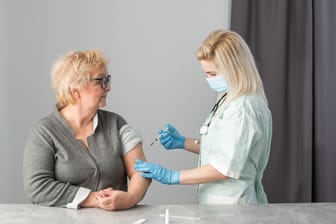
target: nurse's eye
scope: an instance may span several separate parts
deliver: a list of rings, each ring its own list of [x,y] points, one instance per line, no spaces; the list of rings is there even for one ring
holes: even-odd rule
[[[217,76],[217,74],[213,72],[206,72],[206,76],[209,77],[213,77]]]

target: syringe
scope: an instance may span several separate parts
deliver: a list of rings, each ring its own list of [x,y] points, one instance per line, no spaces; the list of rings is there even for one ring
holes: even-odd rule
[[[164,131],[160,133],[153,141],[150,145],[151,146],[153,146],[155,142],[159,139],[164,132],[165,131],[169,130],[168,129],[168,127],[167,127],[163,130]]]

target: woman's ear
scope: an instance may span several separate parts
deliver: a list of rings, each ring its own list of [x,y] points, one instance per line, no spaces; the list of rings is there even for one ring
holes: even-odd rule
[[[73,90],[71,91],[73,98],[77,100],[78,99],[80,99],[80,94],[78,90]]]

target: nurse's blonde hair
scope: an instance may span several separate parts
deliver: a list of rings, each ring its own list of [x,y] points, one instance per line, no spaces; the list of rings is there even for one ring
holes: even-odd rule
[[[103,55],[102,51],[94,49],[95,50],[77,51],[71,51],[64,55],[59,58],[54,64],[51,71],[52,86],[55,92],[57,103],[58,110],[62,108],[69,104],[74,103],[75,100],[72,93],[73,90],[85,87],[87,84],[89,79],[95,74],[91,73],[96,69],[103,69],[107,70],[107,60]]]
[[[262,82],[258,71],[255,64],[255,61],[248,46],[241,36],[233,31],[215,30],[208,35],[196,53],[198,60],[205,60],[213,62],[218,70],[219,74],[223,75],[228,84],[228,93],[226,103],[230,102],[240,96],[255,93],[262,96],[262,97],[267,103]]]

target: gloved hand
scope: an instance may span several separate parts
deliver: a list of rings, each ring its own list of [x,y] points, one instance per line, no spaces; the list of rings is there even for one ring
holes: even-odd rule
[[[178,171],[173,171],[165,168],[158,164],[156,164],[145,162],[141,160],[137,159],[134,167],[137,172],[143,172],[142,176],[146,178],[151,178],[163,184],[167,184],[170,185],[175,184],[179,184],[180,182],[180,172]]]
[[[179,148],[184,149],[185,145],[185,141],[186,141],[185,137],[181,136],[177,130],[170,124],[167,124],[166,126],[166,130],[159,130],[160,137],[159,138],[160,142],[165,148],[166,149],[170,150],[171,149],[175,149]]]

